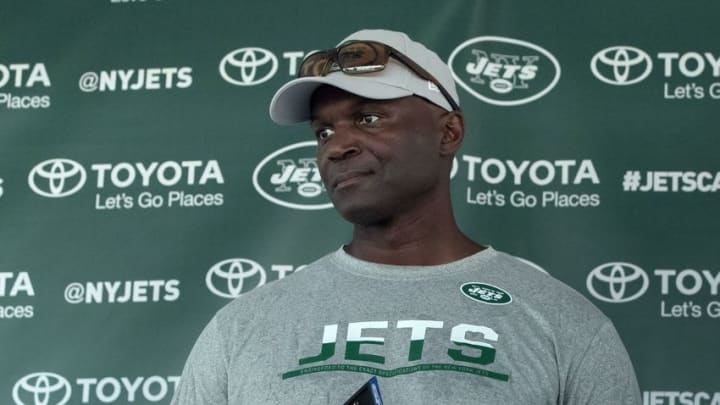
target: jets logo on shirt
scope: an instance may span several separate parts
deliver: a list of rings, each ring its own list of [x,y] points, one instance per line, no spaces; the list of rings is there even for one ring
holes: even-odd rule
[[[494,305],[504,305],[512,302],[512,298],[510,294],[499,287],[484,283],[476,282],[470,282],[462,284],[461,288],[461,292],[467,297],[473,300],[484,303]]]
[[[445,321],[414,319],[395,321],[370,321],[328,324],[323,327],[320,353],[312,356],[300,358],[297,364],[301,367],[281,374],[283,380],[321,372],[353,372],[370,374],[386,378],[422,372],[459,372],[506,382],[510,379],[509,373],[495,364],[497,347],[501,339],[501,335],[489,326],[464,323],[446,325]],[[406,361],[390,362],[387,355],[408,348]],[[444,344],[435,339],[428,340],[428,335],[445,334],[450,340]],[[408,329],[409,333],[389,333],[393,329],[397,330]],[[317,349],[312,352],[311,348],[307,353],[317,353]],[[340,338],[346,334],[344,342]]]

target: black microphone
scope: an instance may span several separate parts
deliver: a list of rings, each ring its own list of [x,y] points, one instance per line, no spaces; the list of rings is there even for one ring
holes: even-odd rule
[[[346,401],[343,405],[383,405],[382,397],[380,393],[379,384],[376,377],[374,376],[368,381]]]

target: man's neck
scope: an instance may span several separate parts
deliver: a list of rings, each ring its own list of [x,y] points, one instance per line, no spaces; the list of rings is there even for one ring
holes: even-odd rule
[[[418,215],[408,215],[379,224],[365,225],[355,224],[352,242],[346,247],[346,251],[353,256],[366,261],[378,263],[398,265],[435,265],[449,263],[471,255],[485,248],[471,240],[460,231],[451,212],[445,214],[428,211]]]

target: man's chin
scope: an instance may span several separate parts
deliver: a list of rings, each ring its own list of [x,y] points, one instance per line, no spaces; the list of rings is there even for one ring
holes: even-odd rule
[[[387,217],[387,210],[381,210],[378,206],[365,202],[361,202],[356,199],[351,201],[339,201],[334,203],[336,209],[344,219],[353,224],[358,225],[378,225],[386,221]]]

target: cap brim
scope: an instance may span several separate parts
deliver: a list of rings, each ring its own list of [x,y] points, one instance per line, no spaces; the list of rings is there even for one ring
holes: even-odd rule
[[[322,85],[329,85],[362,97],[374,99],[393,99],[413,95],[411,91],[377,80],[380,78],[369,75],[348,75],[338,72],[326,76],[297,78],[285,84],[276,92],[271,101],[269,110],[271,118],[276,124],[287,125],[294,124],[310,120],[311,116],[310,98],[315,90]]]

